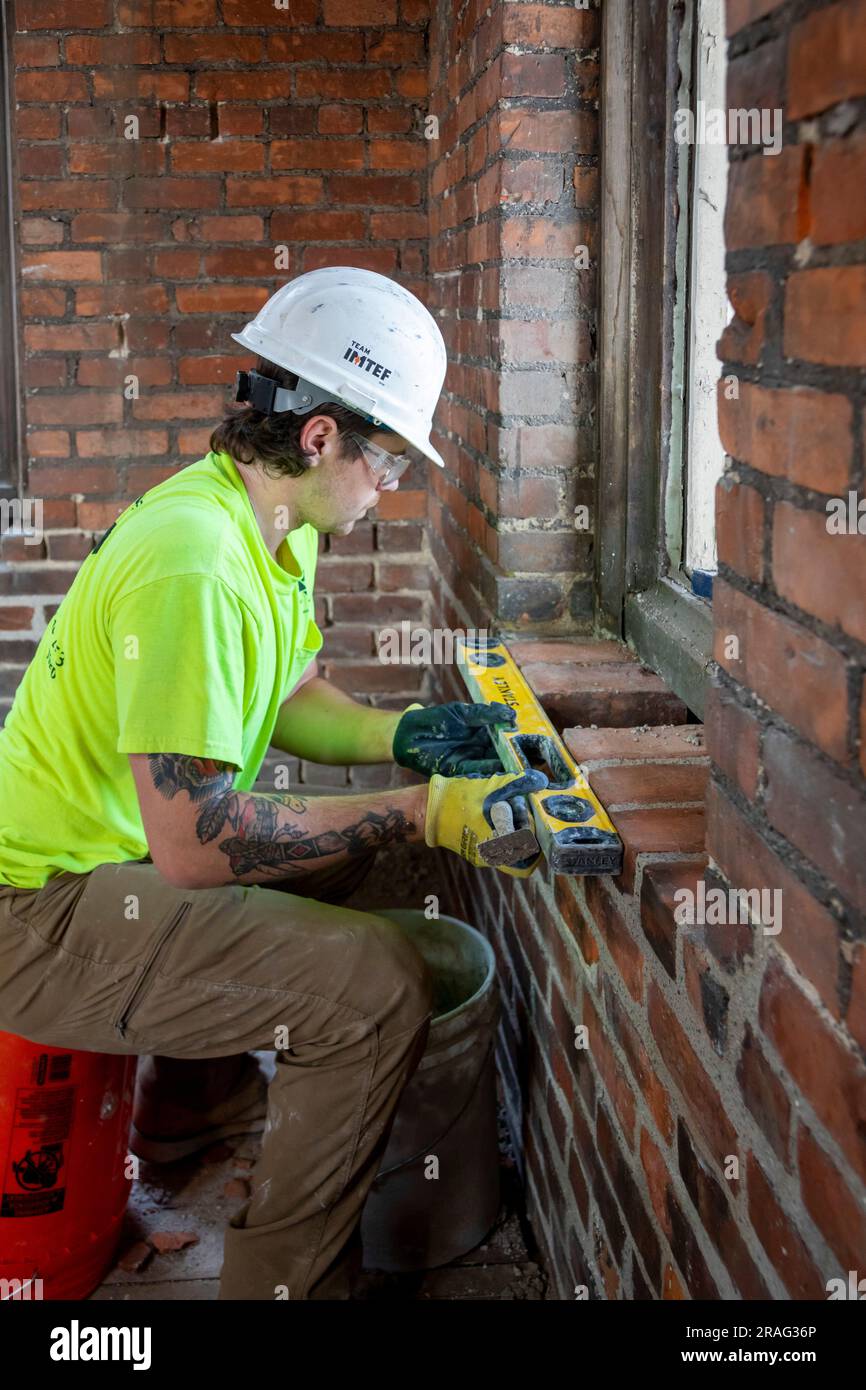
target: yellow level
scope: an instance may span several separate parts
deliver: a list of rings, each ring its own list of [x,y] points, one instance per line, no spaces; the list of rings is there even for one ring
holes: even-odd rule
[[[616,874],[622,870],[623,845],[615,827],[539,703],[505,644],[500,639],[490,638],[459,643],[456,660],[473,702],[502,702],[517,712],[514,729],[500,727],[490,731],[505,770],[516,772],[536,768],[547,774],[549,785],[542,792],[530,794],[528,800],[534,816],[536,837],[553,871],[569,875]]]

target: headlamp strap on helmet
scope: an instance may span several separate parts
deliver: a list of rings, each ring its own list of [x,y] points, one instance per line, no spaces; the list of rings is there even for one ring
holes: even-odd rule
[[[322,403],[333,399],[334,394],[299,377],[296,389],[292,390],[279,386],[276,381],[255,371],[237,371],[235,401],[249,403],[252,408],[266,415],[272,415],[291,411],[297,414],[306,414]]]

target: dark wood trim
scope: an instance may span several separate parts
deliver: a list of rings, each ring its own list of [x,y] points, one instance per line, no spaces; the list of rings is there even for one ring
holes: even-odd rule
[[[666,535],[666,492],[671,461],[673,407],[672,384],[674,329],[678,295],[677,246],[679,220],[689,209],[679,207],[680,158],[689,159],[689,147],[677,147],[673,135],[680,85],[680,46],[687,15],[682,0],[605,0],[602,37],[601,211],[599,371],[600,460],[598,486],[598,553],[596,567],[600,629],[627,637],[644,661],[660,673],[697,714],[701,711],[711,629],[710,610],[669,580]]]
[[[618,636],[622,635],[625,595],[626,502],[628,469],[628,415],[630,344],[630,282],[632,210],[631,189],[631,115],[633,0],[607,0],[602,11],[602,91],[600,135],[601,194],[600,201],[599,372],[600,463],[597,494],[596,575],[600,626]],[[616,93],[616,99],[607,99],[608,94]]]

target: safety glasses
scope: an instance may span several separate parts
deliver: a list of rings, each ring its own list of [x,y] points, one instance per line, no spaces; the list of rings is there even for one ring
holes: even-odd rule
[[[347,437],[359,447],[368,465],[383,487],[402,476],[413,460],[409,454],[394,455],[358,433],[349,433]]]

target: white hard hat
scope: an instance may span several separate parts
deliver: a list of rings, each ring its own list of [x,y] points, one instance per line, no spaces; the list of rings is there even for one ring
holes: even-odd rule
[[[417,297],[386,276],[358,267],[336,266],[306,272],[280,288],[233,340],[260,356],[298,376],[297,389],[291,392],[260,376],[249,390],[249,374],[245,374],[247,394],[237,398],[251,400],[255,408],[304,414],[326,401],[338,401],[402,437],[442,468],[445,462],[430,442],[432,416],[443,385],[447,364],[445,343],[436,321]]]

